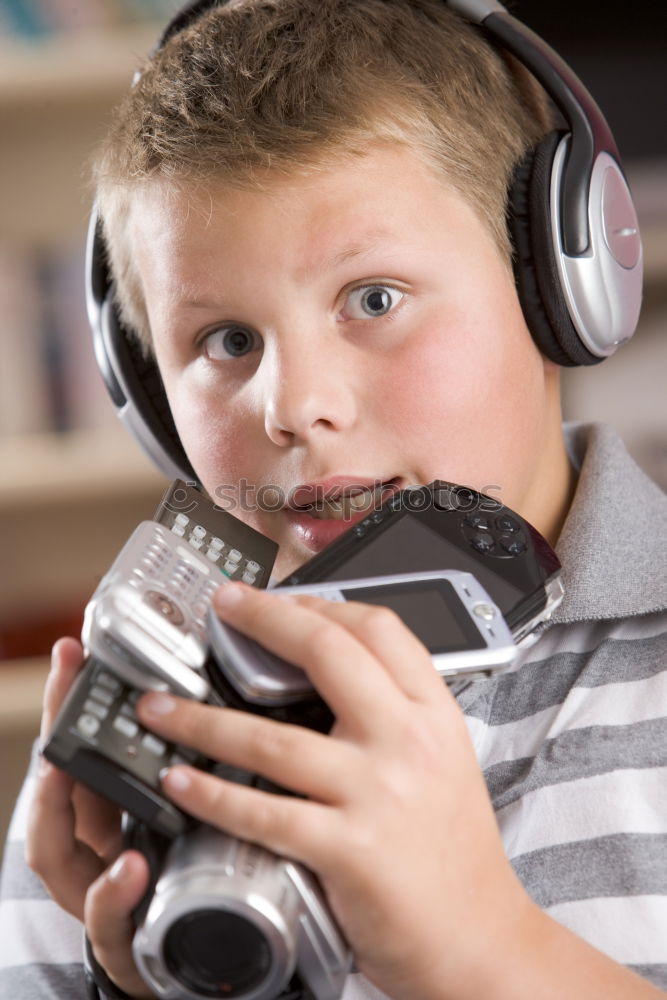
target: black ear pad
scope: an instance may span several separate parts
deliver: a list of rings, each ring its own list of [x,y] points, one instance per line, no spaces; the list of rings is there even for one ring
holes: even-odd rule
[[[107,345],[113,357],[115,370],[121,377],[125,393],[140,420],[156,440],[170,460],[192,481],[196,482],[197,478],[183,449],[169,405],[161,376],[153,355],[145,352],[136,335],[126,329],[121,322],[113,299],[114,289],[110,287],[104,309],[107,314],[105,318]]]
[[[537,345],[544,355],[561,366],[592,365],[604,360],[586,350],[573,323],[563,293],[554,251],[553,228],[559,222],[551,215],[551,183],[552,167],[556,151],[565,133],[555,130],[547,135],[535,149],[529,151],[516,167],[508,198],[508,226],[514,249],[514,274],[520,302],[528,327]]]

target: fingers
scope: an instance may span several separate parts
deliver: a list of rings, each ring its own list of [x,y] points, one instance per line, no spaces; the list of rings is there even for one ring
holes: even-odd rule
[[[298,602],[312,608],[329,619],[337,622],[346,628],[380,661],[403,692],[411,699],[431,703],[434,696],[441,695],[444,684],[434,667],[430,654],[422,642],[405,625],[395,612],[386,607],[372,606],[357,601],[335,602],[305,595],[298,598]]]
[[[83,662],[84,657],[82,648],[79,642],[72,638],[66,637],[57,641],[52,650],[51,667],[46,683],[43,700],[43,710],[40,733],[40,740],[42,744],[47,740],[57,714]]]
[[[97,854],[108,861],[116,857],[120,849],[120,812],[114,805],[79,784],[72,787],[72,798],[76,819],[74,837],[88,843]],[[81,644],[73,638],[66,637],[59,640],[53,647],[50,670],[45,687],[40,732],[40,741],[43,746],[48,739],[59,711],[83,664],[84,656]]]
[[[122,849],[121,810],[113,803],[82,785],[77,783],[72,790],[72,801],[75,813],[75,838],[88,844],[102,860],[106,864],[110,864],[118,855]]]
[[[26,842],[26,859],[28,864],[41,878],[50,894],[65,910],[82,921],[85,895],[90,885],[100,874],[103,864],[95,852],[87,845],[74,838],[75,814],[72,802],[73,780],[43,759],[28,819],[28,834]]]
[[[234,710],[210,706],[160,693],[149,693],[140,699],[136,707],[139,718],[146,726],[169,741],[195,748],[207,756],[261,775],[291,790],[323,802],[334,803],[341,801],[349,785],[349,775],[359,768],[361,753],[352,743],[335,743],[328,737],[301,727]]]
[[[214,594],[214,605],[222,620],[257,641],[266,648],[306,671],[313,684],[337,718],[362,731],[372,730],[380,714],[386,719],[397,710],[400,699],[396,685],[372,653],[346,628],[339,622],[327,617],[314,607],[288,598],[236,584],[226,584]]]
[[[175,766],[168,771],[163,781],[165,790],[172,800],[183,809],[199,819],[243,840],[258,843],[280,855],[300,861],[323,874],[337,862],[337,845],[343,845],[343,831],[336,830],[343,814],[324,805],[306,800],[265,792],[222,779],[186,766]]]
[[[123,990],[134,997],[147,997],[152,995],[139,975],[134,962],[131,947],[134,930],[132,911],[140,901],[147,889],[149,878],[148,862],[138,851],[128,851],[118,857],[113,866],[97,879],[88,892],[85,904],[85,919],[87,931],[96,959],[113,981]]]

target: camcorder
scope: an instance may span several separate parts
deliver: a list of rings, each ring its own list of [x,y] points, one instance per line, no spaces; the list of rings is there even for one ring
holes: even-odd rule
[[[145,690],[165,690],[212,705],[227,705],[327,732],[335,720],[302,671],[220,621],[210,608],[214,590],[231,578],[266,588],[277,551],[276,544],[211,502],[202,492],[178,480],[170,486],[153,519],[138,525],[86,607],[82,639],[87,658],[43,749],[44,757],[123,809],[126,843],[147,855],[151,872],[151,886],[135,913],[134,958],[147,985],[164,1000],[231,998],[242,1000],[339,1000],[353,958],[315,876],[306,867],[189,818],[163,795],[159,778],[165,767],[184,762],[236,781],[290,795],[258,776],[207,759],[190,748],[167,743],[141,726],[134,704]],[[458,686],[511,668],[518,651],[531,642],[563,598],[559,561],[545,539],[526,521],[491,497],[451,483],[440,482],[396,493],[274,588],[276,592],[309,593],[334,601],[350,600],[391,607],[429,650],[436,671],[449,684]]]

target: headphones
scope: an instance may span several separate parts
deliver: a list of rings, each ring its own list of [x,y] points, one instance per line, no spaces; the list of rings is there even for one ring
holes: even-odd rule
[[[543,40],[509,14],[497,0],[444,0],[450,8],[481,28],[492,43],[512,54],[535,76],[562,115],[567,129],[550,132],[517,166],[508,199],[508,224],[515,250],[514,267],[517,290],[527,326],[542,353],[561,366],[591,365],[602,361],[632,336],[638,320],[642,294],[642,250],[636,214],[613,136],[599,108],[575,74]],[[90,220],[86,257],[86,298],[97,363],[120,418],[157,466],[170,478],[197,479],[181,445],[155,360],[145,356],[134,334],[122,326],[114,300],[114,289],[101,227],[94,209]],[[224,5],[229,0],[195,0],[182,9],[167,25],[154,51],[213,7]]]

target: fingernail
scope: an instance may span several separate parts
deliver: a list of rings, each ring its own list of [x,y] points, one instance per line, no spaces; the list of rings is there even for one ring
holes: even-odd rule
[[[161,692],[150,692],[141,699],[141,709],[148,714],[159,716],[164,716],[173,712],[176,707],[176,700],[168,694]]]
[[[160,775],[166,782],[168,788],[174,791],[183,791],[191,786],[191,781],[190,777],[184,768],[177,767],[173,767],[164,770]]]
[[[244,595],[244,588],[230,582],[224,584],[218,588],[213,597],[213,602],[216,608],[223,611],[234,606],[240,602]]]
[[[54,643],[51,649],[51,659],[52,661],[60,657],[62,650],[64,643],[65,645],[66,640],[61,637]]]
[[[121,855],[116,860],[108,873],[109,880],[113,882],[119,882],[125,877],[127,870],[127,860],[125,855]]]

